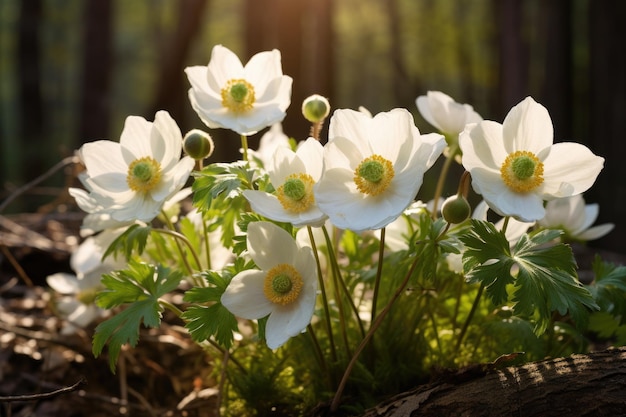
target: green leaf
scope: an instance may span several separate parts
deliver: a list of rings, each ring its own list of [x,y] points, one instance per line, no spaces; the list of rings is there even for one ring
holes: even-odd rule
[[[114,272],[103,276],[102,283],[105,288],[96,298],[97,304],[104,308],[112,308],[126,304],[130,305],[116,315],[96,326],[92,351],[96,357],[100,355],[107,342],[109,346],[109,364],[113,373],[122,345],[128,344],[134,347],[139,339],[139,328],[142,323],[147,327],[157,327],[160,323],[161,313],[163,308],[159,302],[159,298],[176,288],[182,279],[182,274],[178,272],[171,272],[168,268],[141,263],[130,260],[129,269]]]
[[[209,306],[202,306],[198,305],[190,306],[180,317],[187,322],[185,326],[188,329],[193,340],[197,342],[201,342],[214,336],[215,341],[227,349],[231,348],[234,338],[233,334],[237,329],[237,321],[234,315],[219,302]]]
[[[497,230],[493,224],[489,222],[471,219],[472,227],[469,232],[459,237],[466,248],[463,254],[463,265],[467,280],[471,283],[480,283],[485,286],[486,293],[497,306],[506,302],[508,298],[507,285],[513,283],[515,279],[511,274],[511,269],[515,263],[511,257],[509,242],[503,233]]]
[[[523,235],[512,250],[504,234],[496,229],[494,225],[486,221],[472,220],[472,231],[460,237],[466,247],[463,259],[465,273],[470,282],[479,282],[485,286],[487,294],[496,305],[504,304],[509,298],[507,286],[514,284],[513,302],[515,315],[537,318],[535,332],[542,335],[552,319],[552,312],[556,311],[562,315],[569,314],[577,325],[583,325],[588,318],[589,310],[598,308],[590,293],[577,279],[576,264],[570,247],[562,243],[551,244],[562,232],[555,230],[545,230],[529,235]],[[518,271],[515,277],[512,272],[515,266]]]
[[[123,253],[128,260],[131,257],[135,251],[139,256],[144,252],[148,237],[153,229],[149,226],[142,226],[138,224],[132,225],[112,242],[103,255],[103,259],[107,258],[110,254]]]
[[[250,168],[249,163],[242,161],[238,161],[230,164],[224,163],[218,163],[207,166],[200,172],[194,174],[195,178],[192,188],[193,192],[193,205],[202,211],[210,210],[213,200],[219,197],[224,200],[231,199],[239,196],[242,188],[251,189],[253,180],[254,170]]]
[[[550,245],[545,245],[560,235],[560,231],[548,230],[543,230],[532,235],[524,235],[515,246],[513,257],[519,268],[514,296],[516,314],[529,315],[534,311],[539,313],[538,320],[535,331],[539,334],[543,333],[551,320],[551,312],[556,311],[562,315],[569,314],[578,326],[584,325],[588,319],[589,310],[594,310],[599,308],[590,293],[579,281],[577,277],[575,260],[570,247],[562,243]]]
[[[595,276],[594,281],[587,287],[592,294],[594,298],[601,307],[602,311],[610,312],[613,316],[621,316],[622,322],[626,322],[626,266],[616,266],[615,264],[603,262],[599,256],[596,256],[592,265]]]

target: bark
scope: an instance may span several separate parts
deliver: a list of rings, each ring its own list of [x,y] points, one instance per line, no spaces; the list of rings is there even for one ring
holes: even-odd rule
[[[494,364],[478,366],[462,370],[439,381],[399,395],[367,412],[363,417],[456,416],[497,416],[554,417],[567,415],[584,416],[609,416],[626,415],[626,347],[594,353],[574,355],[567,358],[552,359],[520,366],[497,369]]]

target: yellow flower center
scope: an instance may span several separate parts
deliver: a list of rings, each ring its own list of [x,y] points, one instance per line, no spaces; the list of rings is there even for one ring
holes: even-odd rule
[[[354,180],[360,192],[374,196],[378,195],[385,191],[389,185],[395,174],[392,163],[388,160],[376,154],[363,160],[356,169],[354,173]]]
[[[518,151],[509,154],[502,165],[500,170],[501,176],[505,184],[512,190],[518,193],[525,193],[534,190],[543,183],[543,163],[538,159],[536,155],[528,151]]]
[[[161,179],[161,168],[159,163],[151,157],[145,157],[135,160],[128,166],[127,183],[131,190],[139,192],[148,192],[157,186]]]
[[[276,192],[277,197],[285,210],[294,213],[301,213],[306,211],[315,203],[313,191],[314,180],[311,176],[305,173],[300,173],[296,174],[291,174],[287,179],[284,184],[279,187]]]
[[[235,113],[244,113],[252,109],[255,99],[255,94],[254,87],[244,79],[232,79],[227,82],[225,87],[221,89],[222,104],[224,107]]]
[[[301,275],[292,265],[286,264],[278,264],[267,272],[264,282],[264,293],[268,300],[275,304],[288,305],[296,301],[298,298],[303,286],[303,281]]]

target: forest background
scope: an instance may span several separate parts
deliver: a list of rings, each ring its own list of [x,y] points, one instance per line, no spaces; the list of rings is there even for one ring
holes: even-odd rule
[[[256,52],[277,48],[282,52],[283,71],[294,78],[292,103],[283,125],[286,133],[300,141],[306,139],[309,124],[300,116],[300,102],[315,92],[328,97],[334,109],[366,107],[373,113],[404,106],[414,114],[417,126],[424,133],[435,131],[418,114],[414,99],[430,90],[441,90],[459,102],[471,104],[484,118],[501,122],[511,107],[529,95],[548,108],[555,127],[555,141],[578,141],[606,159],[603,172],[584,199],[600,205],[599,223],[611,222],[617,225],[611,234],[590,244],[598,248],[624,253],[621,237],[626,234],[626,165],[620,158],[626,154],[626,2],[620,0],[131,0],[0,0],[0,201],[80,147],[82,143],[100,139],[118,139],[127,115],[140,115],[151,121],[156,111],[163,108],[171,113],[184,133],[193,128],[205,128],[190,107],[187,97],[188,83],[183,71],[186,66],[207,64],[214,44],[222,44],[237,53],[244,62]],[[59,173],[9,206],[7,212],[33,211],[62,194],[66,174]],[[212,130],[217,149],[210,162],[237,160],[240,139],[230,131]],[[262,132],[249,139],[255,149]],[[445,194],[453,194],[457,184],[449,183]]]

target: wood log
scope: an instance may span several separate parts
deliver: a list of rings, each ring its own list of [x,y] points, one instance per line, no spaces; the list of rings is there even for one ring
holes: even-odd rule
[[[553,417],[562,416],[626,416],[626,347],[587,354],[577,354],[567,358],[551,359],[519,366],[500,369],[483,368],[457,372],[454,377],[420,387],[398,395],[368,411],[363,417],[462,416],[482,417],[495,416]]]

